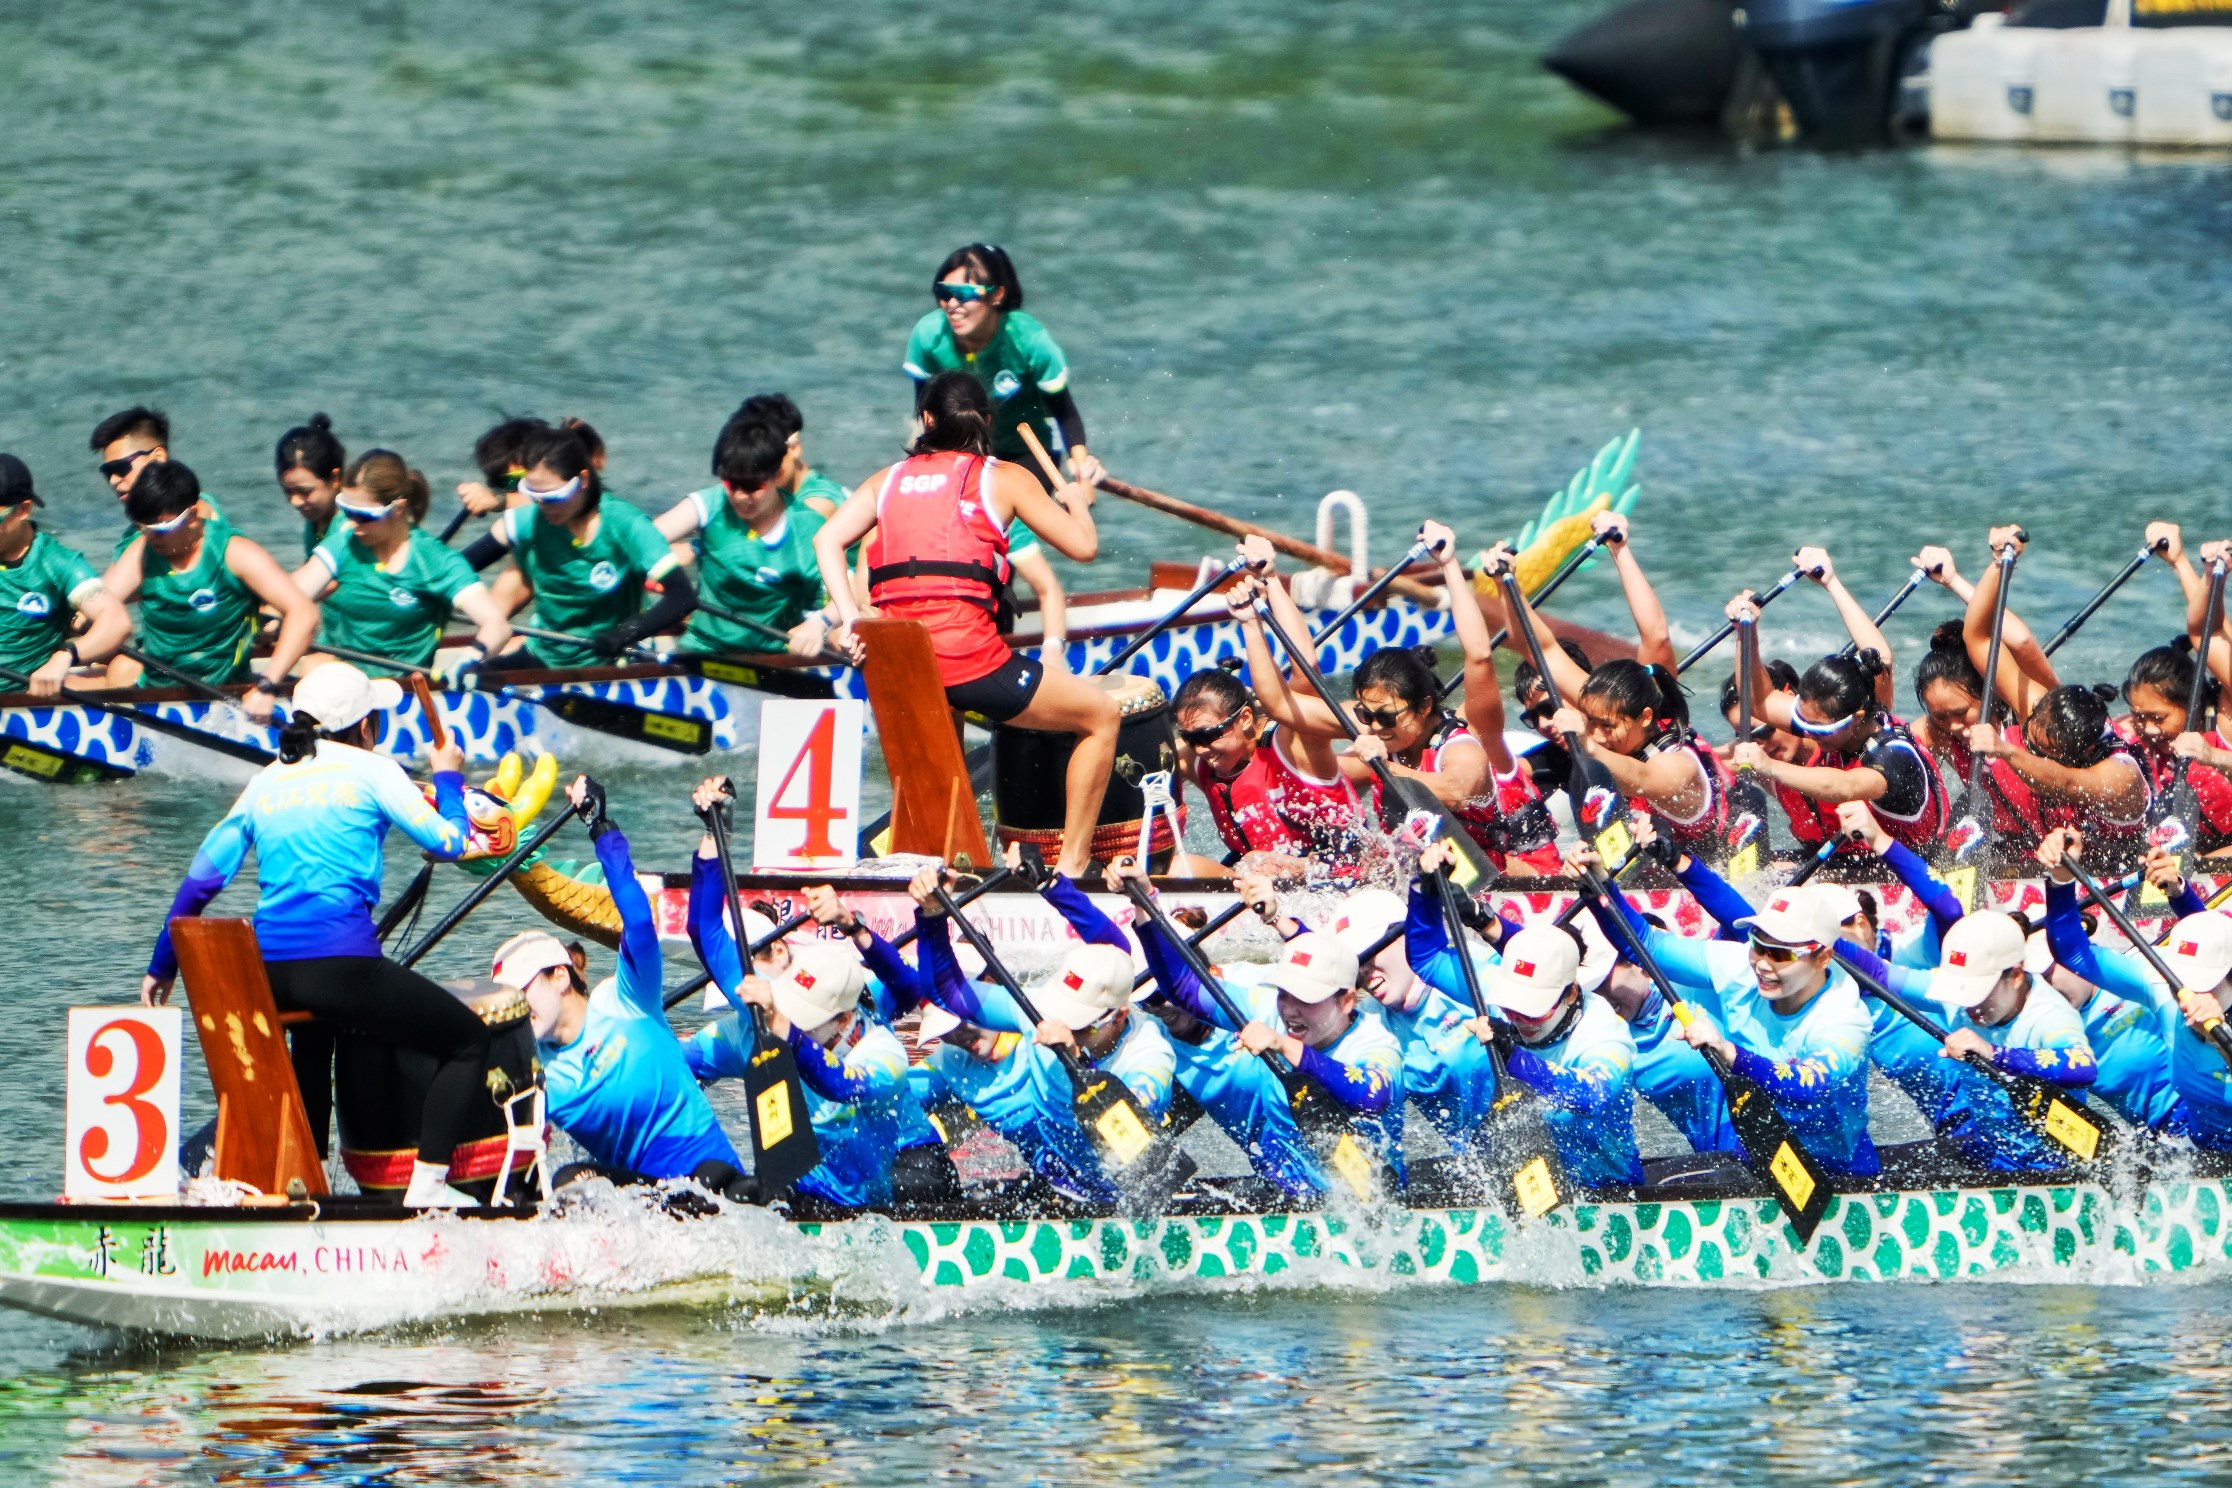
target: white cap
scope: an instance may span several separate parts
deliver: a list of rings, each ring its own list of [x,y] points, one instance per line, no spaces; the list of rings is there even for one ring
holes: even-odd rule
[[[2232,970],[2232,919],[2221,913],[2207,910],[2179,919],[2162,948],[2166,962],[2182,984],[2171,989],[2174,994],[2185,991],[2212,993]]]
[[[794,1024],[810,1031],[857,1007],[867,982],[861,963],[838,946],[812,940],[793,946],[789,969],[772,983],[772,995],[777,1010]]]
[[[1827,907],[1823,913],[1834,914],[1841,933],[1842,926],[1862,913],[1862,904],[1856,891],[1849,886],[1831,883],[1805,885],[1824,901]]]
[[[2051,947],[2048,931],[2042,928],[2031,931],[2027,939],[2024,967],[2035,976],[2045,976],[2057,963]]]
[[[293,708],[314,718],[323,731],[347,730],[375,710],[385,710],[398,706],[404,695],[400,684],[389,678],[372,679],[359,669],[344,662],[330,662],[312,670],[295,683],[291,699]]]
[[[1567,989],[1579,980],[1581,953],[1575,938],[1553,923],[1535,923],[1511,933],[1501,948],[1499,961],[1490,967],[1481,987],[1486,1000],[1523,1018],[1538,1019],[1547,1016]]]
[[[1054,979],[1032,992],[1031,1000],[1042,1016],[1078,1031],[1088,1027],[1111,1012],[1131,1004],[1134,975],[1130,954],[1123,948],[1087,943],[1070,949]]]
[[[1570,924],[1580,935],[1583,945],[1577,979],[1584,992],[1596,992],[1604,985],[1619,960],[1618,950],[1606,936],[1592,914],[1584,913],[1576,916]]]
[[[1764,908],[1735,922],[1771,939],[1794,946],[1813,945],[1832,946],[1842,932],[1843,920],[1856,910],[1856,902],[1848,891],[1832,893],[1833,886],[1809,884],[1775,889]]]
[[[2007,972],[2024,966],[2029,949],[2022,926],[2009,914],[1994,910],[1978,910],[1965,915],[1946,932],[1941,950],[1940,965],[1931,978],[1930,998],[1953,1008],[1968,1008],[1980,1005]]]
[[[1335,935],[1323,932],[1306,932],[1287,942],[1283,957],[1266,975],[1268,984],[1307,1005],[1322,1003],[1358,986],[1360,965],[1356,954]]]
[[[1359,958],[1392,928],[1407,921],[1407,904],[1391,891],[1381,888],[1366,888],[1350,894],[1339,904],[1329,928],[1331,934]]]
[[[924,1004],[920,1014],[915,1037],[918,1044],[926,1043],[941,1039],[961,1025],[962,1019],[936,1003]]]
[[[522,991],[542,972],[555,968],[564,968],[571,972],[573,965],[571,955],[555,937],[544,931],[526,931],[511,937],[498,948],[492,960],[491,979],[501,985]]]

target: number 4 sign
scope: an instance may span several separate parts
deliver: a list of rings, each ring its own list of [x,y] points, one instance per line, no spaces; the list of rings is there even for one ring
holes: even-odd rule
[[[67,1029],[68,1075],[66,1087],[64,1199],[71,1201],[176,1199],[179,1186],[177,1155],[180,1094],[181,1008],[109,1007],[70,1009]]]
[[[866,705],[858,700],[821,701],[769,699],[762,701],[753,858],[755,869],[788,870],[848,867],[857,861],[863,742],[866,730]]]

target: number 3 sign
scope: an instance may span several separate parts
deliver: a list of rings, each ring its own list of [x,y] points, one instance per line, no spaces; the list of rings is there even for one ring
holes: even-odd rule
[[[179,1185],[177,1156],[180,1095],[181,1008],[110,1007],[70,1009],[67,1043],[69,1065],[66,1090],[64,1199],[72,1201],[176,1198]]]
[[[819,701],[767,699],[762,702],[753,851],[754,867],[767,871],[846,867],[856,863],[863,741],[866,730],[866,705],[858,700]]]

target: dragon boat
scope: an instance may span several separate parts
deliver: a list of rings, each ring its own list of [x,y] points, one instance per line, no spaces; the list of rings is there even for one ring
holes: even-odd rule
[[[861,672],[784,655],[689,656],[670,651],[664,660],[625,665],[509,672],[434,693],[445,726],[474,763],[493,763],[513,752],[597,757],[610,739],[646,758],[730,753],[755,742],[758,696],[868,698]],[[0,693],[0,767],[47,783],[74,784],[124,779],[153,768],[198,773],[216,751],[249,762],[276,749],[277,725],[257,725],[229,701],[172,687],[86,693],[83,704]],[[1377,648],[1446,643],[1455,632],[1436,574],[1412,578],[1350,614],[1347,604],[1371,573],[1364,502],[1343,490],[1320,503],[1318,530],[1325,564],[1296,577],[1297,593],[1321,638],[1316,659],[1327,674],[1349,672]],[[1640,433],[1608,442],[1520,531],[1521,574],[1532,590],[1584,545],[1597,512],[1631,510],[1641,493],[1631,478]],[[1154,562],[1142,587],[1076,596],[1069,601],[1065,658],[1074,674],[1092,675],[1169,616],[1173,606],[1220,566],[1207,557],[1198,564]],[[1242,635],[1215,593],[1205,592],[1125,659],[1126,673],[1168,697],[1194,672],[1244,655]],[[400,760],[422,759],[431,745],[428,724],[409,698],[377,718],[377,749]],[[1035,611],[1026,609],[1010,644],[1035,653],[1041,642]],[[1330,552],[1336,517],[1349,517],[1350,555]],[[1619,654],[1622,642],[1567,626],[1607,654]],[[445,648],[437,662],[451,665],[465,653]]]
[[[1812,1241],[1801,1246],[1774,1199],[1716,1180],[1593,1198],[1520,1221],[1491,1204],[1414,1199],[1409,1207],[1278,1212],[1234,1206],[1209,1183],[1152,1214],[1028,1213],[985,1203],[938,1212],[799,1222],[763,1209],[697,1204],[684,1216],[614,1193],[543,1213],[529,1207],[432,1216],[373,1201],[334,1197],[250,1207],[0,1204],[0,1304],[90,1327],[208,1340],[375,1331],[505,1313],[690,1305],[777,1315],[817,1309],[899,1312],[920,1301],[1041,1289],[1081,1304],[1153,1291],[1233,1289],[1263,1284],[1339,1288],[1466,1284],[1740,1286],[2000,1279],[2130,1285],[2163,1276],[2220,1275],[2232,1261],[2232,1191],[2220,1170],[2140,1176],[2119,1184],[1948,1171],[1835,1195]]]

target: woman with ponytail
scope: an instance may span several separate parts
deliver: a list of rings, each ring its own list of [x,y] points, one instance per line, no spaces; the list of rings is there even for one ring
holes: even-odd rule
[[[384,837],[395,827],[437,860],[456,860],[468,840],[461,750],[454,740],[432,751],[432,802],[395,762],[371,751],[376,715],[401,701],[398,685],[333,662],[302,677],[293,694],[293,716],[280,735],[280,759],[262,769],[203,841],[165,919],[142,983],[143,1004],[166,1003],[179,970],[168,927],[173,918],[199,916],[233,879],[252,849],[258,861],[257,939],[276,1007],[432,1056],[439,1064],[425,1096],[418,1157],[404,1202],[415,1207],[464,1205],[473,1202],[446,1184],[452,1150],[468,1137],[485,1089],[491,1032],[470,1007],[440,984],[384,958],[372,916],[381,893]],[[304,1037],[295,1041],[298,1080],[322,1143],[330,1097],[327,1039]]]
[[[920,620],[928,629],[941,683],[953,707],[1020,728],[1077,735],[1067,770],[1065,823],[1058,871],[1076,879],[1084,874],[1116,749],[1119,715],[1114,698],[1099,686],[1009,649],[999,627],[1001,600],[1010,576],[1008,525],[1017,519],[1053,549],[1074,561],[1090,562],[1099,551],[1091,488],[1072,482],[1051,494],[1016,465],[993,456],[992,405],[982,385],[964,371],[932,376],[921,393],[921,430],[905,459],[871,475],[813,537],[817,565],[840,620],[831,642],[858,654],[851,626],[865,614]],[[869,603],[865,610],[856,600],[847,570],[846,549],[865,538]]]
[[[477,627],[471,650],[479,660],[499,652],[512,633],[505,614],[462,556],[419,528],[430,504],[427,479],[394,452],[373,449],[345,470],[334,506],[344,527],[322,542],[292,577],[302,593],[323,605],[322,637],[332,644],[387,657],[406,666],[430,669],[450,615],[461,610]],[[311,657],[310,665],[331,659]]]

